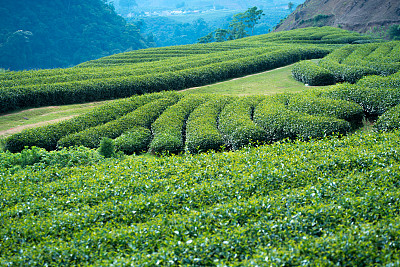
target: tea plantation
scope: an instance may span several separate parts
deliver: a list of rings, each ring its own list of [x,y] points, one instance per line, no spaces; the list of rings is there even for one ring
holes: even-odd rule
[[[111,56],[66,69],[11,72],[0,75],[0,111],[5,112],[20,108],[118,98],[73,119],[23,131],[4,139],[5,151],[0,153],[0,266],[323,266],[400,266],[400,260],[400,59],[400,42],[385,42],[339,29],[324,27],[274,33],[221,43],[150,49]],[[302,93],[244,96],[196,94],[180,90],[295,63],[292,77],[308,84],[333,84],[322,88],[309,87]],[[371,131],[359,130],[366,121],[374,125]],[[322,58],[317,62],[300,60]]]

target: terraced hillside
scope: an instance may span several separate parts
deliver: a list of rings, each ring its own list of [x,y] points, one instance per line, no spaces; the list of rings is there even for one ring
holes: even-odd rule
[[[261,36],[225,43],[146,50],[141,53],[130,53],[85,63],[72,69],[9,73],[2,77],[2,93],[19,99],[43,96],[61,98],[62,93],[80,96],[70,88],[82,88],[82,98],[114,90],[114,97],[123,92],[133,96],[108,102],[70,120],[25,131],[8,137],[3,141],[8,152],[0,152],[0,237],[0,265],[158,266],[186,265],[191,266],[397,266],[400,262],[400,172],[399,144],[400,110],[399,42],[359,43],[367,41],[367,37],[333,28],[312,28]],[[302,60],[293,70],[293,75],[304,82],[329,80],[338,84],[327,87],[310,88],[300,93],[241,96],[214,94],[193,94],[176,90],[195,84],[203,84],[279,66],[315,56],[323,57],[317,64]],[[372,132],[355,131],[367,120],[374,124]],[[158,155],[125,156],[149,152]],[[101,70],[106,77],[101,88]]]
[[[333,49],[332,44],[350,43],[368,38],[358,34],[332,28],[312,29],[301,30],[290,33],[281,33],[252,37],[225,43],[203,44],[141,50],[116,55],[85,63],[73,68],[33,71],[11,72],[0,75],[0,112],[8,112],[19,108],[77,103],[124,97],[140,94],[166,90],[177,90],[211,83],[262,71],[286,65],[303,59],[318,58],[323,57]]]

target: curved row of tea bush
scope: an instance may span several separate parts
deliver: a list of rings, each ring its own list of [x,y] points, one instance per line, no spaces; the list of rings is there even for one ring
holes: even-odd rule
[[[276,141],[288,138],[293,139],[299,138],[300,139],[307,140],[315,138],[320,138],[328,135],[337,134],[347,134],[351,129],[350,123],[344,120],[333,117],[330,117],[311,115],[294,111],[288,109],[284,102],[284,98],[272,96],[267,99],[257,106],[254,115],[254,122],[265,129],[266,135],[266,141]]]
[[[253,142],[264,141],[265,135],[264,130],[253,122],[253,114],[256,107],[261,101],[265,99],[265,96],[252,96],[248,97],[241,97],[235,101],[226,105],[219,116],[219,129],[224,139],[225,144],[229,148],[236,150]]]
[[[350,125],[354,129],[360,126],[364,117],[363,110],[358,104],[330,98],[335,98],[334,92],[315,92],[311,91],[305,95],[291,94],[283,94],[270,97],[262,96],[228,97],[172,92],[149,94],[111,102],[86,114],[80,116],[71,120],[37,128],[26,130],[5,139],[5,148],[12,152],[19,152],[27,146],[35,146],[53,150],[57,148],[76,146],[85,146],[91,148],[98,148],[102,138],[108,138],[115,139],[124,134],[121,138],[115,141],[116,148],[128,154],[139,153],[148,150],[153,153],[160,154],[165,152],[178,153],[186,150],[190,152],[203,151],[210,149],[219,150],[221,146],[221,137],[225,148],[236,150],[249,144],[275,141],[287,138],[316,138],[335,133],[347,133]],[[138,137],[134,137],[135,133],[144,137],[142,142]],[[186,130],[186,123],[190,116],[190,126]],[[151,129],[151,134],[142,128]],[[206,106],[211,110],[205,111]],[[200,118],[200,114],[206,115]]]
[[[218,128],[220,114],[225,105],[231,102],[235,98],[215,95],[207,102],[195,109],[190,115],[187,121],[186,130],[186,136],[185,149],[190,153],[194,153],[205,152],[211,150],[217,151],[222,150],[225,145],[223,137]]]
[[[60,139],[57,143],[57,147],[83,146],[91,148],[97,148],[99,145],[102,138],[109,138],[114,139],[135,127],[139,127],[150,128],[151,124],[170,106],[178,102],[182,95],[175,94],[165,98],[157,99],[140,107],[133,111],[117,119],[104,124],[89,128],[80,132],[68,135]]]
[[[347,47],[339,48],[329,55],[319,61],[319,66],[323,67],[334,75],[336,82],[344,82],[355,83],[362,78],[369,75],[376,75],[387,76],[400,71],[400,59],[396,47],[400,46],[400,41],[392,42],[356,45],[352,45],[352,48]]]
[[[292,71],[292,75],[296,80],[308,85],[313,86],[320,86],[331,85],[336,83],[335,76],[329,71],[319,66],[315,63],[311,61],[303,61],[296,63],[293,67]]]
[[[355,102],[362,106],[365,114],[370,117],[376,117],[381,115],[386,112],[390,108],[400,104],[400,91],[396,85],[396,84],[400,84],[400,78],[399,74],[396,74],[386,77],[373,76],[367,77],[354,84],[355,85],[346,83],[335,86],[321,94],[327,97],[335,99],[340,99]]]
[[[184,70],[191,68],[204,66],[210,64],[224,62],[236,59],[265,54],[277,50],[284,48],[282,45],[271,45],[267,47],[261,47],[249,49],[238,49],[231,51],[219,51],[200,56],[196,54],[193,55],[188,53],[185,57],[171,58],[166,59],[161,62],[143,62],[132,65],[132,64],[101,67],[94,67],[82,69],[78,68],[71,68],[66,70],[62,69],[55,70],[49,73],[45,72],[43,73],[39,72],[35,77],[35,70],[28,75],[5,81],[0,81],[0,87],[4,89],[8,87],[28,87],[32,85],[41,85],[57,83],[74,82],[89,80],[94,80],[110,78],[147,75],[150,74],[159,74],[174,71]],[[49,74],[45,77],[44,73]]]
[[[20,152],[26,146],[30,147],[35,146],[51,150],[56,149],[58,140],[67,135],[82,131],[88,128],[98,126],[118,118],[154,100],[176,94],[171,92],[172,93],[157,93],[131,97],[131,98],[116,100],[105,104],[75,118],[57,123],[30,129],[26,129],[19,133],[13,135],[6,138],[5,143],[5,149],[14,152]]]
[[[324,85],[333,84],[337,82],[343,82],[354,83],[366,76],[375,75],[387,76],[400,71],[400,42],[377,43],[357,45],[350,45],[337,49],[318,62],[318,66],[310,62],[298,62],[293,70],[293,76],[296,80],[313,85]]]
[[[325,55],[331,50],[309,46],[302,47],[300,46],[288,45],[281,49],[255,56],[251,56],[200,66],[187,67],[181,70],[169,72],[153,73],[141,76],[128,76],[60,83],[53,83],[42,85],[36,85],[4,88],[0,90],[0,112],[4,112],[23,107],[59,104],[69,104],[124,97],[146,93],[162,91],[178,90],[195,86],[204,85],[223,80],[263,71],[290,64],[303,59],[317,58]]]
[[[354,102],[342,100],[334,100],[321,97],[317,97],[311,93],[312,94],[296,94],[290,95],[289,99],[287,102],[287,108],[290,110],[311,115],[316,115],[330,117],[334,117],[340,119],[346,120],[351,124],[353,128],[359,127],[363,120],[364,116],[364,111],[362,107]]]
[[[180,75],[169,78],[178,80],[175,84],[166,77],[169,71],[174,72],[204,66],[208,64],[217,64],[211,68],[221,68],[218,64],[232,60],[247,57],[244,61],[250,62],[261,58],[250,58],[256,55],[260,56],[268,52],[279,51],[284,55],[289,50],[315,50],[313,55],[308,53],[294,60],[285,61],[291,63],[303,59],[318,57],[325,55],[333,49],[329,46],[312,46],[300,43],[311,39],[306,36],[317,35],[321,38],[339,33],[344,34],[355,34],[346,31],[329,28],[320,29],[316,28],[289,31],[280,37],[281,33],[274,33],[270,35],[252,37],[223,43],[201,44],[164,48],[155,48],[119,54],[86,63],[78,67],[65,69],[14,72],[8,72],[0,77],[0,113],[28,106],[35,106],[57,104],[64,104],[122,97],[148,92],[167,90],[174,90],[190,86],[189,84],[184,84]],[[222,77],[215,77],[215,80],[228,78],[264,70],[276,66],[289,63],[271,64],[264,68],[246,66],[247,70],[236,73],[230,71]],[[157,78],[158,82],[152,83],[147,76],[152,74],[162,75]],[[299,44],[293,44],[292,39],[298,40]],[[133,76],[143,76],[138,80]],[[116,60],[110,66],[110,61]],[[301,54],[306,51],[297,52]],[[240,69],[239,63],[236,67]],[[165,82],[160,84],[160,80]]]
[[[255,39],[253,40],[258,40],[262,42],[278,42],[301,43],[330,44],[345,44],[369,42],[374,41],[374,38],[359,33],[331,27],[325,26],[327,27],[311,27],[292,30],[288,31],[284,31],[274,32],[269,34],[252,37]]]
[[[399,188],[400,160],[398,155],[400,131],[389,133],[360,133],[339,139],[334,138],[307,142],[285,142],[227,153],[221,153],[153,158],[110,159],[97,165],[68,168],[25,168],[11,174],[6,167],[0,170],[0,185],[3,189],[0,201],[0,235],[2,239],[0,250],[0,265],[57,266],[110,266],[114,265],[145,266],[168,265],[215,266],[305,265],[394,266],[400,261],[400,192]]]
[[[189,95],[183,98],[177,103],[166,110],[155,121],[151,126],[151,129],[154,137],[149,146],[151,152],[156,154],[167,153],[178,153],[183,151],[184,149],[186,121],[195,108],[204,103],[209,97],[208,95],[194,94],[196,95]]]
[[[138,154],[143,153],[148,151],[150,143],[153,137],[150,129],[145,128],[143,127],[137,126],[125,132],[114,140],[115,150],[118,151],[122,151],[125,155]]]
[[[379,131],[388,131],[396,129],[400,129],[400,103],[396,106],[391,108],[387,111],[381,116],[378,119],[374,125],[374,128]]]

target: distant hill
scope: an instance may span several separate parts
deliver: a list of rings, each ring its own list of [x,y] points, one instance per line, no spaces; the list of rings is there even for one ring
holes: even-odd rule
[[[297,5],[304,2],[304,0],[252,0],[254,1],[246,0],[112,0],[113,5],[116,7],[117,11],[122,14],[126,14],[127,10],[139,9],[145,11],[163,10],[184,9],[194,9],[203,10],[214,9],[221,10],[219,9],[238,10],[244,10],[250,7],[256,6],[262,8],[262,7],[281,6],[287,6],[288,3],[291,2]]]
[[[303,4],[299,5],[293,13],[281,24],[276,29],[277,31],[288,30],[299,28],[303,28],[311,26],[332,26],[354,31],[365,32],[382,27],[387,27],[393,24],[400,24],[400,0],[308,0]]]
[[[0,68],[15,70],[45,68],[67,67],[89,60],[121,52],[147,47],[146,42],[141,36],[137,27],[127,24],[123,18],[117,15],[112,7],[108,5],[102,0],[62,0],[42,1],[34,0],[26,1],[16,0],[0,6]]]

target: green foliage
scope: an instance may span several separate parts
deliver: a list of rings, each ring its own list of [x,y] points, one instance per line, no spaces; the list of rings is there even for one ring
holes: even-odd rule
[[[320,66],[326,69],[334,75],[336,82],[344,82],[355,83],[362,78],[369,75],[380,75],[385,76],[393,74],[400,70],[400,59],[398,51],[399,42],[388,42],[386,43],[379,43],[356,45],[349,46],[337,49],[332,53],[324,58],[319,63]]]
[[[164,152],[175,153],[183,152],[184,148],[184,136],[186,125],[186,121],[190,114],[197,107],[205,102],[210,97],[207,95],[200,95],[189,95],[183,98],[177,103],[169,108],[153,123],[151,127],[154,137],[150,144],[150,151],[156,154],[160,154]]]
[[[400,104],[400,91],[396,88],[387,87],[375,88],[370,88],[363,85],[353,85],[345,83],[336,86],[324,93],[325,96],[331,98],[336,99],[340,99],[354,102],[360,105],[363,109],[365,114],[369,117],[376,117],[381,115],[389,109],[394,106]]]
[[[400,40],[400,25],[398,24],[393,24],[395,25],[391,25],[388,30],[388,33],[390,40]]]
[[[88,62],[77,67],[61,70],[51,70],[16,72],[10,72],[0,76],[0,112],[5,112],[25,107],[79,103],[100,100],[127,97],[134,95],[162,91],[178,90],[207,84],[258,72],[286,65],[304,59],[324,57],[331,49],[312,45],[286,44],[287,45],[275,44],[267,45],[256,38],[225,44],[211,44],[166,48],[150,49],[139,52],[126,53]]]
[[[332,73],[325,69],[317,65],[311,61],[302,61],[295,64],[292,70],[292,75],[296,80],[308,85],[313,86],[322,86],[335,84],[335,77]]]
[[[115,147],[112,139],[105,137],[103,137],[100,142],[100,144],[98,150],[99,154],[105,157],[105,158],[109,158],[115,155]]]
[[[79,1],[71,1],[55,0],[51,2],[11,2],[1,7],[0,12],[2,30],[0,34],[0,66],[7,69],[16,70],[46,68],[67,67],[86,61],[128,50],[134,50],[148,47],[146,39],[140,34],[140,28],[132,24],[127,24],[123,18],[117,15],[112,7],[101,0]]]
[[[152,95],[135,96],[131,98],[118,100],[111,102],[96,108],[89,112],[69,120],[58,123],[26,130],[8,137],[5,140],[5,149],[11,152],[19,152],[23,150],[25,146],[35,146],[44,148],[48,150],[52,150],[56,149],[58,140],[64,137],[84,130],[93,127],[107,123],[120,117],[152,101],[166,96],[168,94],[162,93],[150,94]]]
[[[219,28],[205,36],[198,39],[199,43],[207,43],[215,41],[218,42],[223,42],[229,40],[234,40],[243,38],[247,36],[253,35],[255,26],[263,16],[263,10],[259,10],[257,7],[253,7],[242,13],[238,13],[233,16],[232,20],[229,25],[229,29],[223,29]],[[250,30],[251,32],[250,34],[246,31]]]
[[[21,168],[25,168],[29,166],[36,170],[42,170],[49,167],[54,167],[59,168],[79,166],[87,166],[99,163],[103,158],[96,151],[83,147],[78,147],[68,148],[57,151],[52,151],[48,152],[44,149],[36,147],[29,148],[27,147],[19,153],[12,153],[8,151],[6,152],[0,153],[0,169],[9,169],[13,173]]]
[[[253,115],[255,107],[266,97],[262,96],[251,96],[247,97],[240,97],[235,101],[226,105],[221,112],[219,119],[219,128],[226,144],[230,148],[236,150],[257,141],[263,142],[264,140],[265,133],[263,129],[253,122]]]
[[[287,108],[290,110],[311,115],[316,115],[321,116],[332,117],[345,120],[349,122],[354,127],[352,128],[357,128],[362,122],[364,116],[364,112],[363,108],[359,105],[353,102],[341,100],[334,100],[321,97],[316,97],[312,95],[308,95],[304,96],[298,94],[291,96],[287,104]]]
[[[400,163],[399,153],[400,133],[396,131],[387,133],[364,133],[338,139],[332,138],[307,142],[285,142],[227,153],[219,153],[155,158],[143,157],[108,160],[99,164],[69,168],[23,169],[13,174],[0,172],[0,183],[2,190],[0,219],[2,240],[0,248],[0,262],[4,265],[46,265],[50,266],[71,265],[109,266],[114,265],[145,266],[162,265],[223,266],[302,265],[346,265],[353,266],[396,265],[400,260],[400,212],[399,189]]]
[[[220,96],[212,96],[210,100],[194,110],[190,115],[187,122],[186,133],[186,150],[190,153],[194,153],[205,152],[209,150],[220,151],[225,145],[223,137],[218,128],[218,119],[221,112],[225,105],[232,101],[232,97]]]
[[[147,151],[152,138],[152,134],[150,130],[146,128],[140,127],[136,127],[121,135],[115,139],[115,147],[117,151],[121,151],[127,155],[143,153],[143,152]]]
[[[378,118],[377,122],[374,124],[374,128],[379,131],[388,131],[400,128],[400,104],[396,106],[391,108]]]
[[[292,139],[299,138],[305,140],[324,137],[328,135],[337,134],[345,134],[350,131],[351,128],[350,123],[342,119],[338,119],[334,117],[328,117],[324,114],[324,110],[319,111],[317,115],[311,115],[288,109],[286,105],[289,103],[290,99],[284,96],[275,96],[265,99],[256,109],[254,115],[254,122],[265,129],[266,133],[266,141],[277,141],[288,138]],[[306,107],[303,111],[313,113],[312,109]],[[333,107],[335,103],[331,103]]]
[[[105,137],[114,139],[126,132],[136,127],[150,128],[151,124],[162,114],[165,109],[179,101],[180,95],[176,94],[165,98],[157,99],[154,101],[142,106],[135,110],[117,119],[104,124],[89,128],[80,132],[68,135],[60,139],[57,144],[58,147],[83,146],[91,148],[96,148],[100,145],[100,140]]]

